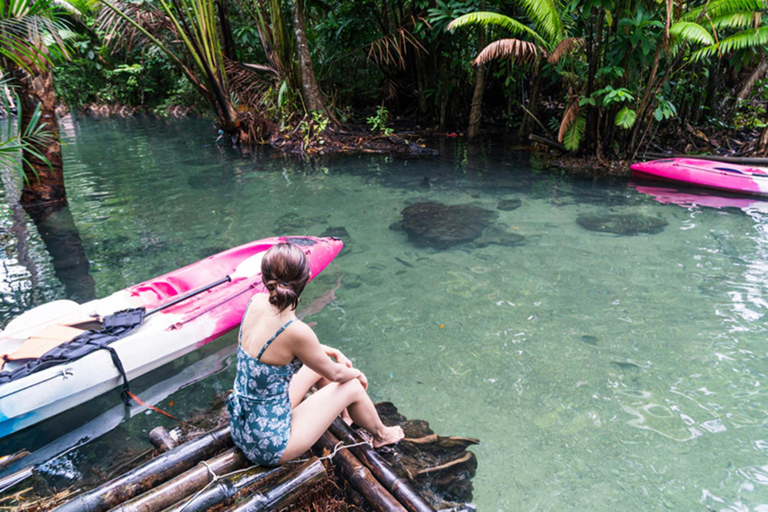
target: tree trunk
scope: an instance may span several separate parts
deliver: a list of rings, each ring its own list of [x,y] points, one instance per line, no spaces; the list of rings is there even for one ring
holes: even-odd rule
[[[485,81],[486,69],[484,65],[479,65],[476,70],[475,75],[475,82],[469,118],[469,123],[467,137],[471,140],[478,136],[480,132],[482,114],[483,97],[485,86]],[[478,41],[481,50],[486,46],[485,27],[479,27],[480,31]],[[486,1],[482,0],[480,10],[485,12],[486,8]]]
[[[325,116],[330,117],[326,107],[317,81],[312,62],[305,27],[305,21],[303,0],[294,0],[291,4],[293,19],[293,28],[296,39],[298,57],[300,68],[300,73],[302,92],[306,108],[310,111],[319,111]]]
[[[602,35],[603,27],[604,9],[600,8],[598,11],[595,30],[589,32],[592,34],[588,39],[588,73],[587,88],[584,95],[589,98],[596,88],[596,73],[600,66],[599,58],[602,47]],[[586,134],[586,147],[594,145],[596,153],[600,153],[598,140],[600,136],[598,125],[598,108],[593,106],[588,107]],[[590,18],[593,19],[592,13]]]
[[[768,156],[768,125],[762,131],[761,135],[758,142],[757,153],[763,155]]]
[[[220,30],[222,42],[222,47],[223,53],[229,60],[237,60],[234,41],[232,34],[228,13],[226,5],[226,0],[217,0],[216,5],[218,10],[220,23]]]
[[[538,100],[540,94],[543,59],[540,57],[535,65],[533,89],[529,100],[527,109],[517,135],[522,139],[530,129],[529,126],[533,123],[537,108]]]
[[[55,111],[55,98],[52,73],[50,67],[43,69],[30,61],[27,69],[19,68],[14,69],[14,75],[19,85],[19,106],[21,110],[19,133],[24,133],[30,125],[36,109],[40,107],[40,118],[38,123],[45,123],[45,128],[51,135],[51,139],[42,142],[30,141],[32,151],[23,151],[23,170],[26,177],[21,196],[21,204],[26,205],[47,205],[57,203],[66,204],[66,192],[64,184],[59,127]],[[36,152],[47,160],[47,162],[34,154]]]

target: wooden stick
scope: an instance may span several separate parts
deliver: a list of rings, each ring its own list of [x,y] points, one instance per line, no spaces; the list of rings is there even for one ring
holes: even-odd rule
[[[717,155],[696,155],[674,154],[650,152],[645,152],[643,156],[666,159],[667,158],[677,158],[700,159],[738,164],[747,165],[768,165],[768,158],[733,157],[729,157]]]
[[[398,476],[384,459],[368,444],[363,444],[349,449],[370,471],[379,482],[410,512],[435,512],[434,508],[412,487],[408,481]],[[330,432],[346,444],[350,445],[362,442],[362,438],[338,417],[329,428]]]
[[[147,490],[180,474],[189,469],[202,460],[207,459],[224,449],[232,445],[229,425],[221,429],[211,432],[161,455],[137,468],[69,501],[56,509],[57,512],[103,512],[120,503],[139,495]]]
[[[327,476],[325,468],[320,460],[313,458],[295,470],[289,473],[279,480],[274,487],[263,493],[256,493],[237,506],[227,510],[227,512],[256,512],[276,510],[282,509],[289,505],[308,489],[311,485]]]
[[[569,151],[563,145],[540,136],[534,134],[530,134],[529,137],[530,140],[544,144],[558,150],[566,152]]]
[[[381,485],[367,468],[347,449],[339,449],[332,460],[338,467],[344,476],[356,491],[360,493],[376,512],[409,512],[392,495],[392,494]],[[339,440],[327,430],[313,448],[317,452],[333,453]]]
[[[202,462],[195,467],[155,488],[144,493],[111,509],[111,512],[144,512],[162,510],[199,491],[218,476],[246,467],[250,463],[238,448],[232,448],[215,457]]]
[[[286,466],[280,466],[272,469],[259,466],[218,481],[203,492],[178,503],[163,512],[202,512],[221,505],[228,506],[241,497],[250,494],[253,489],[257,487],[266,479],[280,473],[288,473],[290,469]]]

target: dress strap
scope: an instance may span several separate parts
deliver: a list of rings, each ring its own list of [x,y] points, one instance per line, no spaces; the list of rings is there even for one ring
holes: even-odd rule
[[[278,330],[264,345],[258,354],[256,358],[257,361],[260,361],[261,356],[274,339],[284,331],[295,319],[291,319],[282,326]]]
[[[254,294],[249,300],[247,305],[243,313],[238,334],[238,345],[242,346],[243,323],[244,325],[245,318],[251,305],[252,301],[256,298],[257,294]]]

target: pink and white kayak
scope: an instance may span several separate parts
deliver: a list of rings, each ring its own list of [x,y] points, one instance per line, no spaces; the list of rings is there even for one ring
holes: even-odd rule
[[[634,176],[641,178],[659,179],[687,183],[698,186],[754,195],[768,195],[768,169],[699,159],[681,158],[671,158],[632,164],[631,168]]]
[[[122,310],[142,307],[149,311],[140,324],[127,335],[109,344],[117,353],[129,380],[155,369],[217,338],[238,326],[249,301],[254,294],[266,292],[261,280],[261,260],[267,249],[280,242],[289,241],[302,247],[309,259],[311,279],[316,277],[338,254],[343,245],[339,239],[308,237],[280,237],[260,240],[225,251],[164,275],[124,289],[104,298],[82,304],[66,300],[52,302],[26,312],[9,323],[0,334],[0,354],[8,360],[0,373],[7,375],[30,361],[24,360],[25,346],[34,350],[34,342],[74,332],[72,325],[97,315],[102,318]],[[72,361],[66,361],[0,384],[0,438],[81,404],[122,384],[122,378],[108,351],[99,349]]]

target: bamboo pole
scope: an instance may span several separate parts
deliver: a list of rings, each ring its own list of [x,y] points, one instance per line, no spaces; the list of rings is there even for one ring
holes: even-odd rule
[[[287,472],[287,466],[279,466],[275,468],[267,468],[259,466],[218,481],[203,492],[195,496],[186,499],[165,510],[164,512],[203,512],[215,506],[228,506],[242,496],[248,495],[253,489],[257,487],[266,479],[278,474]]]
[[[332,460],[340,469],[343,475],[356,491],[360,493],[377,512],[408,512],[376,479],[368,469],[347,449],[341,449],[335,455]],[[332,454],[339,440],[327,430],[313,448],[317,451],[327,451]]]
[[[277,482],[275,486],[263,493],[255,493],[245,501],[232,508],[226,510],[228,512],[256,512],[276,510],[284,508],[289,505],[314,483],[327,476],[325,468],[320,460],[314,458],[293,471],[287,474]]]
[[[410,512],[435,512],[434,507],[424,500],[408,481],[398,476],[387,462],[368,444],[365,444],[349,448],[358,460],[366,466],[377,480]],[[354,431],[338,417],[329,428],[330,432],[346,444],[350,445],[362,442],[363,440],[358,433]]]
[[[226,474],[247,466],[249,462],[239,449],[232,448],[215,457],[200,463],[195,467],[185,472],[157,487],[153,488],[142,494],[113,508],[109,512],[149,512],[162,510],[202,489],[219,475]]]
[[[159,484],[184,472],[202,460],[209,458],[232,445],[229,425],[221,429],[211,432],[161,455],[139,467],[67,502],[54,511],[59,512],[103,512],[122,502],[132,498]]]
[[[158,426],[151,430],[148,436],[149,440],[155,448],[161,452],[170,451],[178,446],[177,438],[172,434],[163,426]]]

